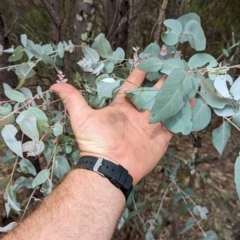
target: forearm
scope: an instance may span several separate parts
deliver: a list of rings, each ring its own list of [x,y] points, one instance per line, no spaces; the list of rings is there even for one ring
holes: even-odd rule
[[[124,207],[125,203],[125,199],[121,191],[111,184],[108,179],[102,177],[96,173],[88,170],[78,169],[71,172],[64,180],[40,206],[36,211],[8,235],[3,239],[6,240],[15,239],[19,240],[52,239],[64,240],[79,239],[95,239],[102,240],[111,239],[114,229]]]

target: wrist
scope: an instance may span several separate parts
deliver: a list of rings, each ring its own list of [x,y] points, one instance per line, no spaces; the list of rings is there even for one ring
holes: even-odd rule
[[[123,194],[124,195],[126,200],[131,192],[133,187],[132,185],[133,181],[132,177],[128,172],[122,165],[113,163],[113,162],[103,158],[102,157],[84,156],[85,157],[81,157],[77,165],[78,168],[81,168],[86,169],[92,171],[109,180],[116,188],[120,189]]]

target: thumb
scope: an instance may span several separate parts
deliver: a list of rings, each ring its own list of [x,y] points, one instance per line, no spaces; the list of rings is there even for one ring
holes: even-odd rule
[[[85,114],[84,119],[92,110],[88,105],[84,98],[78,90],[71,85],[66,83],[58,83],[56,84],[55,84],[50,87],[50,91],[57,93],[65,105],[66,108],[71,118],[71,121],[77,120],[78,121],[83,118],[81,117]]]

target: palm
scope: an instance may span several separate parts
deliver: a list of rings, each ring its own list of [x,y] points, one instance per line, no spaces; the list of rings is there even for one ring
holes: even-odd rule
[[[69,96],[66,98],[62,97],[60,92],[60,96],[65,102],[70,115],[72,127],[81,151],[80,155],[84,156],[88,155],[93,156],[100,156],[122,165],[127,169],[133,177],[135,184],[152,169],[162,157],[168,145],[171,135],[160,123],[151,125],[147,123],[150,115],[149,111],[139,112],[127,99],[124,94],[119,94],[115,100],[107,107],[100,110],[93,110],[85,104],[76,108]],[[75,96],[75,92],[70,85],[66,85],[74,92],[70,93]],[[123,91],[132,87],[125,85],[122,91]],[[51,88],[58,91],[59,84],[55,87]],[[135,79],[141,82],[141,79],[137,78]],[[66,86],[63,87],[66,91]],[[141,72],[143,78],[144,74]]]

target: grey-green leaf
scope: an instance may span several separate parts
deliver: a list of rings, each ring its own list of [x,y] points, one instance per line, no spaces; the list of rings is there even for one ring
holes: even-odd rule
[[[64,57],[64,52],[63,43],[61,42],[59,42],[57,47],[57,51],[59,52],[57,52],[59,57],[62,58]]]
[[[87,46],[84,46],[82,49],[83,52],[86,59],[90,59],[91,61],[91,62],[95,63],[99,61],[100,57],[97,51],[94,49]]]
[[[239,128],[240,126],[240,110],[238,113],[234,114],[232,119],[233,123],[237,125]]]
[[[198,51],[200,51],[205,50],[206,46],[206,39],[202,28],[200,24],[195,20],[190,20],[186,25],[184,31],[184,33],[188,40],[192,48],[193,48]]]
[[[20,60],[23,56],[23,50],[22,46],[18,46],[14,51],[14,52],[8,59],[8,61],[12,62]]]
[[[143,87],[145,88],[141,88],[133,89],[125,91],[125,92],[127,96],[130,100],[137,108],[137,109],[141,111],[146,109],[151,110],[158,92],[159,90],[155,88],[149,87]]]
[[[238,101],[240,98],[240,77],[238,77],[234,82],[231,87],[230,90],[230,91],[234,97],[234,99]]]
[[[25,48],[27,45],[27,35],[25,34],[21,34],[20,38],[21,42],[21,43]]]
[[[20,161],[19,166],[20,164],[20,168],[24,174],[32,174],[34,177],[36,174],[36,170],[34,166],[28,159],[24,158]]]
[[[206,232],[205,231],[205,236],[203,236],[198,240],[219,240],[218,236],[217,235],[214,231],[210,230]]]
[[[177,20],[173,19],[169,19],[164,21],[164,25],[167,27],[167,31],[166,32],[161,34],[161,37],[164,43],[171,46],[177,44],[179,41],[179,37],[182,32],[182,24]]]
[[[162,68],[161,67],[161,72],[169,75],[173,70],[179,68],[184,69],[185,67],[184,61],[180,59],[172,58],[174,59],[169,59],[164,62]]]
[[[120,86],[120,81],[118,80],[113,83],[107,83],[100,81],[101,82],[97,82],[97,86],[98,96],[100,99],[103,98],[112,98],[112,95],[115,90]]]
[[[240,200],[240,156],[238,156],[235,163],[234,168],[234,179],[236,186],[236,190],[239,198]]]
[[[10,99],[20,103],[24,102],[26,99],[26,98],[21,92],[14,90],[8,90],[4,91],[5,95]]]
[[[63,132],[63,125],[61,123],[57,122],[54,126],[53,128],[53,132],[54,136],[58,136],[62,134]]]
[[[181,69],[174,69],[176,70],[172,71],[163,85],[160,89],[158,93],[155,101],[151,111],[150,122],[150,123],[154,123],[162,121],[176,114],[185,104],[184,100],[184,96],[185,92],[182,87],[182,84],[188,76],[188,74],[185,70]]]
[[[67,173],[71,170],[70,166],[66,158],[62,156],[56,156],[54,162],[54,168],[53,170],[55,175],[60,179]]]
[[[205,53],[200,53],[193,55],[189,60],[188,64],[190,68],[196,67],[194,68],[196,68],[204,66],[208,63],[209,63],[214,60],[215,60],[215,58],[209,54]]]
[[[183,108],[176,114],[171,117],[164,120],[162,122],[165,127],[171,131],[175,133],[182,133],[183,135],[187,135],[191,132],[193,123],[192,122],[191,120],[192,116],[191,111],[191,107],[189,102],[187,102]]]
[[[98,49],[99,53],[102,58],[110,58],[112,56],[113,52],[109,42],[107,40],[104,36],[105,35],[100,35],[98,43]]]
[[[29,107],[28,110],[33,113],[37,120],[43,120],[48,121],[48,119],[46,115],[41,109],[34,107]]]
[[[32,183],[32,188],[34,188],[39,185],[40,185],[46,181],[47,181],[48,177],[49,179],[50,174],[50,170],[48,169],[43,169],[45,170],[41,170],[34,179]]]
[[[160,58],[154,57],[150,57],[152,58],[149,58],[138,65],[138,68],[143,71],[148,72],[156,72],[160,70],[163,64],[162,60],[158,59]]]
[[[17,118],[16,121],[19,125],[23,133],[33,140],[38,141],[39,139],[39,133],[37,127],[37,123],[36,118],[32,112],[28,110],[24,110],[26,111],[22,111]]]
[[[192,118],[193,124],[192,131],[199,131],[205,128],[209,123],[211,119],[211,110],[200,98],[196,98],[196,101],[194,106],[192,110]]]
[[[222,125],[218,128],[214,129],[212,133],[212,141],[214,146],[220,154],[222,154],[225,147],[226,146],[229,139],[231,135],[231,126],[229,122],[225,121],[224,121]]]
[[[13,115],[10,110],[11,109],[9,109],[6,107],[0,107],[0,131],[5,125],[9,124],[13,124],[15,121],[14,113]]]
[[[6,125],[3,129],[1,133],[3,138],[5,142],[9,148],[11,150],[19,156],[23,158],[23,155],[21,142],[16,140],[15,136],[18,130],[17,130],[15,126],[11,125]]]

